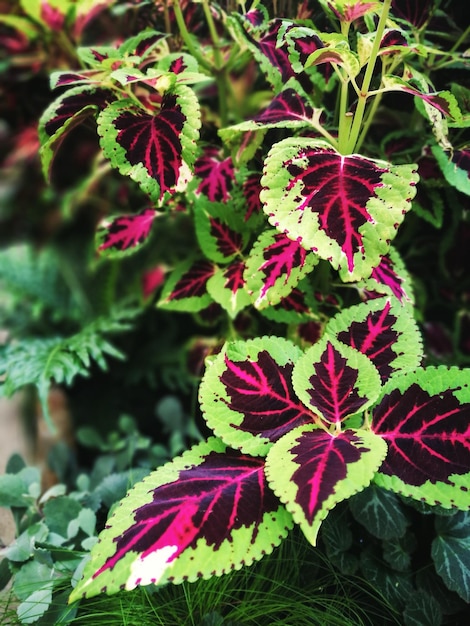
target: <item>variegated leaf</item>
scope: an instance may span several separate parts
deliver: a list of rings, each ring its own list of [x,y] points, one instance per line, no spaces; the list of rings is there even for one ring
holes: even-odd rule
[[[171,462],[153,472],[135,486],[121,502],[102,533],[98,544],[93,548],[82,579],[72,593],[71,600],[94,596],[105,591],[109,594],[116,593],[124,588],[130,590],[140,585],[161,584],[168,581],[175,583],[223,574],[258,560],[271,551],[287,534],[293,520],[268,487],[264,474],[264,459],[250,457],[229,449],[218,439],[212,438],[193,448]]]
[[[387,447],[383,439],[370,431],[349,429],[336,433],[331,433],[310,423],[292,430],[272,446],[268,454],[266,464],[266,473],[269,484],[299,525],[309,542],[315,545],[320,526],[330,510],[338,503],[360,491],[369,485],[376,471],[385,456]]]
[[[417,178],[414,165],[393,165],[384,161],[372,160],[359,155],[341,155],[324,141],[305,138],[288,138],[274,145],[267,157],[262,182],[261,200],[270,223],[287,236],[331,263],[334,268],[339,268],[342,280],[350,281],[368,277],[387,251],[400,223],[411,206],[411,199],[414,195]]]

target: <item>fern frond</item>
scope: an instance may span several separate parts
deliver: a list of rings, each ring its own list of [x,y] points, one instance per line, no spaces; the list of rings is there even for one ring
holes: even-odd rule
[[[36,385],[44,414],[49,427],[53,428],[47,402],[48,393],[51,383],[70,385],[77,375],[88,377],[91,365],[94,361],[103,370],[107,369],[108,357],[123,360],[126,356],[107,339],[107,335],[127,332],[133,328],[132,321],[142,310],[129,308],[116,311],[113,315],[96,319],[76,334],[69,337],[35,338],[21,340],[5,346],[0,354],[0,376],[3,380],[0,390],[0,396],[9,397],[26,385]]]

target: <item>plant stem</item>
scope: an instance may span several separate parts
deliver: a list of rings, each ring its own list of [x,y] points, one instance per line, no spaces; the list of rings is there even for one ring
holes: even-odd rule
[[[350,134],[347,144],[347,153],[354,152],[361,128],[368,96],[368,92],[371,82],[380,44],[388,16],[391,3],[391,0],[384,0],[382,11],[376,31],[370,57],[368,61],[358,100],[358,104],[355,112]]]
[[[216,69],[215,76],[217,84],[220,122],[222,129],[227,125],[228,118],[227,103],[228,93],[226,80],[227,76],[226,67],[223,56],[221,53],[221,42],[213,18],[208,0],[203,0],[202,3],[205,16],[211,37],[213,46],[214,64]]]
[[[190,35],[187,29],[181,9],[180,5],[179,0],[175,0],[174,7],[175,16],[179,31],[182,38],[185,44],[192,56],[196,59],[199,64],[207,70],[210,71],[212,70],[211,66],[204,58],[199,52],[196,48],[193,43]]]

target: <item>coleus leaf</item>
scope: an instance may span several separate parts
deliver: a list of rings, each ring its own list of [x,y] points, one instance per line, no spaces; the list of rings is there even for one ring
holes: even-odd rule
[[[115,3],[115,0],[80,0],[76,5],[74,20],[73,31],[74,35],[77,40],[80,40],[84,30],[91,21],[95,19],[97,15]]]
[[[276,337],[264,337],[246,341],[240,341],[227,344],[224,349],[210,364],[203,377],[199,395],[202,412],[209,427],[229,445],[246,453],[264,456],[273,442],[277,440],[293,428],[312,421],[313,417],[295,395],[291,380],[294,364],[302,354],[301,350],[289,341]]]
[[[66,71],[68,72],[60,71],[51,73],[50,78],[50,86],[52,90],[59,87],[82,84],[90,84],[99,85],[106,73],[99,69],[93,69],[89,70],[83,70],[79,72]]]
[[[110,220],[106,220],[100,224],[96,232],[95,239],[95,243],[99,252],[105,256],[112,258],[120,258],[125,255],[134,253],[142,247],[147,241],[154,220],[157,214],[153,209],[146,209],[137,214],[131,215],[121,215]]]
[[[143,63],[147,64],[151,61],[162,58],[169,54],[169,47],[167,41],[167,35],[152,29],[148,29],[140,32],[136,35],[125,40],[119,47],[119,57],[122,59],[137,57],[139,66],[142,67]]]
[[[195,175],[201,180],[196,190],[196,194],[204,194],[211,202],[222,202],[226,203],[230,197],[230,192],[234,183],[235,177],[234,166],[231,157],[222,158],[218,147],[212,146],[207,146],[200,157],[195,161]]]
[[[337,426],[348,417],[363,411],[372,404],[379,394],[381,386],[378,371],[370,360],[357,350],[333,340],[328,337],[324,337],[304,353],[295,364],[292,381],[296,394],[311,411],[320,415],[326,424],[336,424]]]
[[[325,90],[333,72],[331,64],[326,60],[321,64],[312,64],[307,70],[307,61],[311,55],[319,50],[323,53],[326,52],[325,43],[318,32],[310,28],[303,26],[294,26],[286,30],[286,39],[288,46],[289,58],[294,72],[301,75],[306,70],[315,90]],[[347,41],[343,40],[346,45],[342,47],[348,47]],[[333,61],[333,55],[329,58]],[[334,61],[339,60],[336,56]]]
[[[381,6],[380,2],[367,0],[352,1],[350,0],[328,0],[328,5],[338,19],[343,22],[351,23],[369,13],[373,12],[377,13],[381,10]]]
[[[315,545],[319,528],[328,513],[336,504],[360,491],[369,484],[385,456],[387,447],[383,439],[370,431],[349,429],[336,433],[331,433],[313,424],[306,424],[291,431],[274,444],[268,453],[266,461],[266,473],[269,485],[291,513],[310,543]]]
[[[99,543],[93,548],[82,579],[72,593],[71,600],[93,596],[105,591],[109,594],[141,585],[160,584],[169,581],[176,583],[224,574],[260,559],[281,542],[292,525],[291,517],[269,488],[264,475],[264,460],[246,456],[239,452],[230,450],[218,439],[210,438],[149,475],[132,489],[109,520],[106,529],[101,533]]]
[[[367,356],[373,363],[379,372],[382,382],[388,380],[394,373],[415,370],[420,364],[423,354],[421,337],[411,308],[402,306],[397,300],[386,297],[376,299],[350,307],[344,310],[329,321],[325,329],[325,335],[333,337],[345,344],[354,348]]]
[[[206,257],[218,263],[226,264],[238,257],[240,257],[247,243],[249,234],[241,218],[239,218],[232,208],[222,203],[216,203],[208,202],[204,197],[195,202],[195,223],[198,242]]]
[[[312,295],[308,280],[302,280],[298,286],[293,288],[288,295],[282,298],[278,304],[260,309],[260,312],[266,317],[274,321],[288,324],[305,322],[311,319],[318,320],[317,304]]]
[[[243,24],[243,30],[244,42],[252,52],[255,58],[269,82],[273,85],[276,90],[280,90],[285,83],[294,75],[288,56],[288,52],[287,43],[283,37],[285,30],[290,24],[280,19],[274,19],[269,22],[260,28],[248,30]]]
[[[348,76],[355,77],[359,74],[361,68],[358,55],[350,49],[348,41],[338,34],[322,34],[323,40],[327,45],[312,51],[304,61],[305,69],[310,73],[316,66],[321,68],[325,65],[330,70],[331,64],[342,67],[344,71]]]
[[[440,145],[434,145],[431,149],[447,182],[461,192],[470,195],[470,146],[459,150],[444,150]]]
[[[297,82],[291,79],[280,93],[274,96],[267,107],[260,113],[252,119],[240,123],[220,130],[219,134],[224,141],[233,141],[236,136],[242,132],[259,130],[271,128],[308,128],[315,124],[319,124],[319,118],[322,110],[314,110],[308,101],[300,86]]]
[[[358,282],[357,286],[364,296],[370,299],[383,295],[389,295],[395,297],[401,304],[414,303],[414,295],[412,289],[411,279],[399,254],[392,246],[389,252],[381,257],[379,264],[373,268],[372,272],[369,278]]]
[[[199,105],[194,92],[187,86],[177,85],[174,90],[163,95],[159,111],[155,114],[139,107],[130,99],[116,101],[104,109],[98,117],[98,131],[101,137],[100,143],[105,155],[121,174],[131,176],[155,202],[161,201],[166,194],[184,189],[192,176],[191,168],[194,162],[195,155],[194,142],[198,138],[200,123]]]
[[[232,319],[243,309],[247,307],[251,304],[251,299],[246,287],[245,272],[246,267],[244,261],[239,259],[235,259],[229,265],[219,268],[216,272],[209,280],[207,284],[207,289],[212,298],[226,310]]]
[[[87,117],[94,116],[114,100],[114,95],[110,90],[90,85],[83,85],[70,89],[62,94],[48,106],[41,116],[38,125],[38,133],[41,144],[40,153],[44,175],[48,180],[54,159],[63,140],[69,131],[82,122]]]
[[[427,105],[435,108],[444,116],[459,119],[461,114],[455,97],[450,91],[435,91],[430,83],[418,72],[409,68],[405,76],[420,83],[420,88],[416,87],[406,79],[400,78],[395,75],[387,75],[383,77],[383,82],[386,90],[401,91],[420,98]]]
[[[432,505],[437,504],[445,508],[470,509],[469,487],[470,473],[470,393],[468,372],[457,368],[429,367],[395,377],[385,385],[381,398],[372,410],[372,430],[388,443],[388,454],[374,480],[379,485],[405,496],[417,499]]]
[[[287,296],[303,277],[311,271],[318,261],[318,257],[303,247],[297,242],[274,230],[270,229],[263,232],[253,246],[248,259],[245,275],[247,283],[247,287],[256,308],[260,309],[279,303],[283,297]]]
[[[205,259],[190,259],[183,262],[174,269],[164,286],[158,306],[166,309],[193,312],[201,311],[210,305],[214,301],[207,290],[207,285],[208,281],[214,274],[217,268],[213,263]]]
[[[246,212],[244,218],[245,222],[247,222],[253,217],[255,220],[261,214],[262,216],[262,206],[260,197],[260,193],[262,188],[261,183],[261,174],[254,172],[247,175],[242,184],[242,192],[246,202]]]
[[[411,206],[411,199],[414,195],[417,176],[414,165],[393,165],[384,161],[368,159],[360,155],[343,156],[324,141],[305,138],[288,138],[274,145],[266,158],[262,186],[261,198],[264,210],[271,224],[290,238],[296,240],[338,269],[343,280],[350,281],[368,277],[387,251],[399,225]]]

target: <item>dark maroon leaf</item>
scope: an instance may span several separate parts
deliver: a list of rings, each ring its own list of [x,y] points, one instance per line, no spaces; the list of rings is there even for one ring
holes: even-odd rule
[[[99,252],[110,251],[124,252],[136,247],[143,243],[149,235],[156,214],[153,209],[147,209],[138,214],[134,215],[119,216],[106,225],[100,228],[98,235],[100,243],[98,248]]]
[[[394,296],[401,302],[406,298],[406,294],[402,287],[403,280],[396,272],[392,261],[388,255],[386,255],[381,257],[380,264],[372,270],[371,277],[379,284],[387,285],[391,290]]]
[[[178,74],[182,73],[187,67],[185,59],[183,56],[174,59],[171,63],[169,67],[169,71],[174,72],[172,73]]]
[[[206,288],[207,282],[211,276],[213,276],[216,268],[211,262],[203,260],[195,262],[181,277],[175,285],[172,291],[167,297],[169,301],[193,297],[202,297],[206,292]]]
[[[210,233],[216,241],[217,250],[225,257],[228,259],[241,252],[243,248],[243,238],[241,234],[232,229],[220,219],[213,217],[209,217],[210,227]]]
[[[220,379],[226,390],[227,395],[230,399],[227,404],[229,408],[243,415],[243,419],[238,428],[274,442],[295,427],[312,421],[312,416],[298,399],[293,390],[291,378],[293,368],[293,364],[289,362],[282,366],[277,363],[267,351],[260,351],[256,360],[235,362],[226,357],[225,362],[226,367]]]
[[[306,165],[302,167],[292,163],[285,164],[292,178],[290,185],[292,189],[299,181],[302,186],[301,190],[302,200],[299,204],[299,210],[307,210],[318,214],[320,228],[340,246],[347,258],[349,272],[354,270],[353,256],[364,246],[360,228],[367,222],[372,220],[367,208],[367,204],[371,198],[377,197],[376,188],[382,186],[382,175],[388,171],[374,162],[357,155],[344,157],[333,150],[329,151],[323,148],[304,149],[303,155]],[[333,176],[333,172],[337,172],[337,176]]]
[[[288,120],[302,120],[311,119],[313,115],[313,109],[298,93],[294,88],[287,88],[272,99],[268,107],[253,119],[257,122],[264,123],[276,123]]]
[[[392,0],[392,11],[396,16],[406,20],[417,28],[421,28],[426,22],[429,19],[431,10],[435,4],[434,0]]]
[[[397,388],[385,394],[373,411],[372,430],[388,443],[388,454],[380,469],[381,473],[390,476],[395,476],[408,485],[420,486],[428,481],[449,483],[448,479],[451,474],[461,475],[469,473],[470,464],[470,404],[460,402],[454,394],[457,389],[446,389],[434,394],[424,389],[417,383],[412,383],[403,391]],[[436,368],[435,378],[439,380],[439,373]]]
[[[323,417],[327,422],[336,423],[343,421],[346,417],[359,411],[369,399],[359,396],[356,385],[358,380],[358,369],[352,367],[348,364],[347,360],[331,342],[327,342],[326,347],[322,354],[320,361],[311,365],[314,372],[309,378],[309,386],[306,391],[310,399],[311,406],[320,410]]]
[[[204,154],[195,161],[195,175],[202,179],[197,188],[197,193],[204,194],[213,202],[227,202],[230,197],[230,191],[233,185],[235,176],[233,163],[231,157],[221,159],[218,148],[214,147],[209,147],[204,150]]]
[[[84,109],[98,111],[104,109],[107,104],[115,98],[114,94],[108,89],[94,87],[91,89],[86,89],[74,90],[60,98],[58,106],[44,124],[44,130],[48,136],[53,136],[63,125],[66,121]]]
[[[246,200],[247,206],[247,210],[245,216],[245,221],[248,221],[252,215],[256,215],[261,213],[261,207],[260,192],[262,187],[260,182],[261,178],[261,174],[253,173],[246,177],[243,183],[243,194]]]
[[[173,190],[178,183],[180,170],[182,166],[182,152],[181,135],[187,118],[183,113],[176,95],[167,94],[162,97],[160,112],[156,115],[147,114],[141,109],[123,108],[113,122],[118,132],[115,140],[125,149],[127,159],[132,166],[143,165],[147,171],[149,176],[159,184],[161,200],[166,192]]]
[[[398,333],[394,327],[397,321],[397,317],[390,312],[391,307],[391,303],[387,300],[383,309],[369,313],[364,321],[351,323],[349,329],[338,334],[338,339],[344,343],[356,349],[366,355],[374,364],[378,370],[383,381],[387,380],[393,371],[391,364],[396,358],[396,354],[393,349],[398,339]]]
[[[186,549],[195,549],[199,540],[216,550],[238,529],[245,527],[251,530],[251,543],[255,542],[264,514],[279,510],[279,502],[268,486],[264,474],[264,459],[244,455],[238,451],[228,450],[223,453],[212,451],[198,465],[180,470],[177,478],[173,481],[159,486],[153,490],[153,500],[134,510],[133,523],[119,535],[115,536],[116,551],[95,573],[93,578],[112,568],[130,552],[138,553],[142,561],[151,554],[170,547],[174,550],[165,563],[171,563]]]
[[[244,261],[234,261],[227,266],[227,267],[223,269],[223,275],[225,279],[224,287],[229,290],[235,295],[240,289],[244,289],[246,282],[244,278],[245,265]]]
[[[408,43],[402,32],[396,29],[387,30],[382,39],[380,45],[380,49],[386,48],[392,46],[407,46]]]

